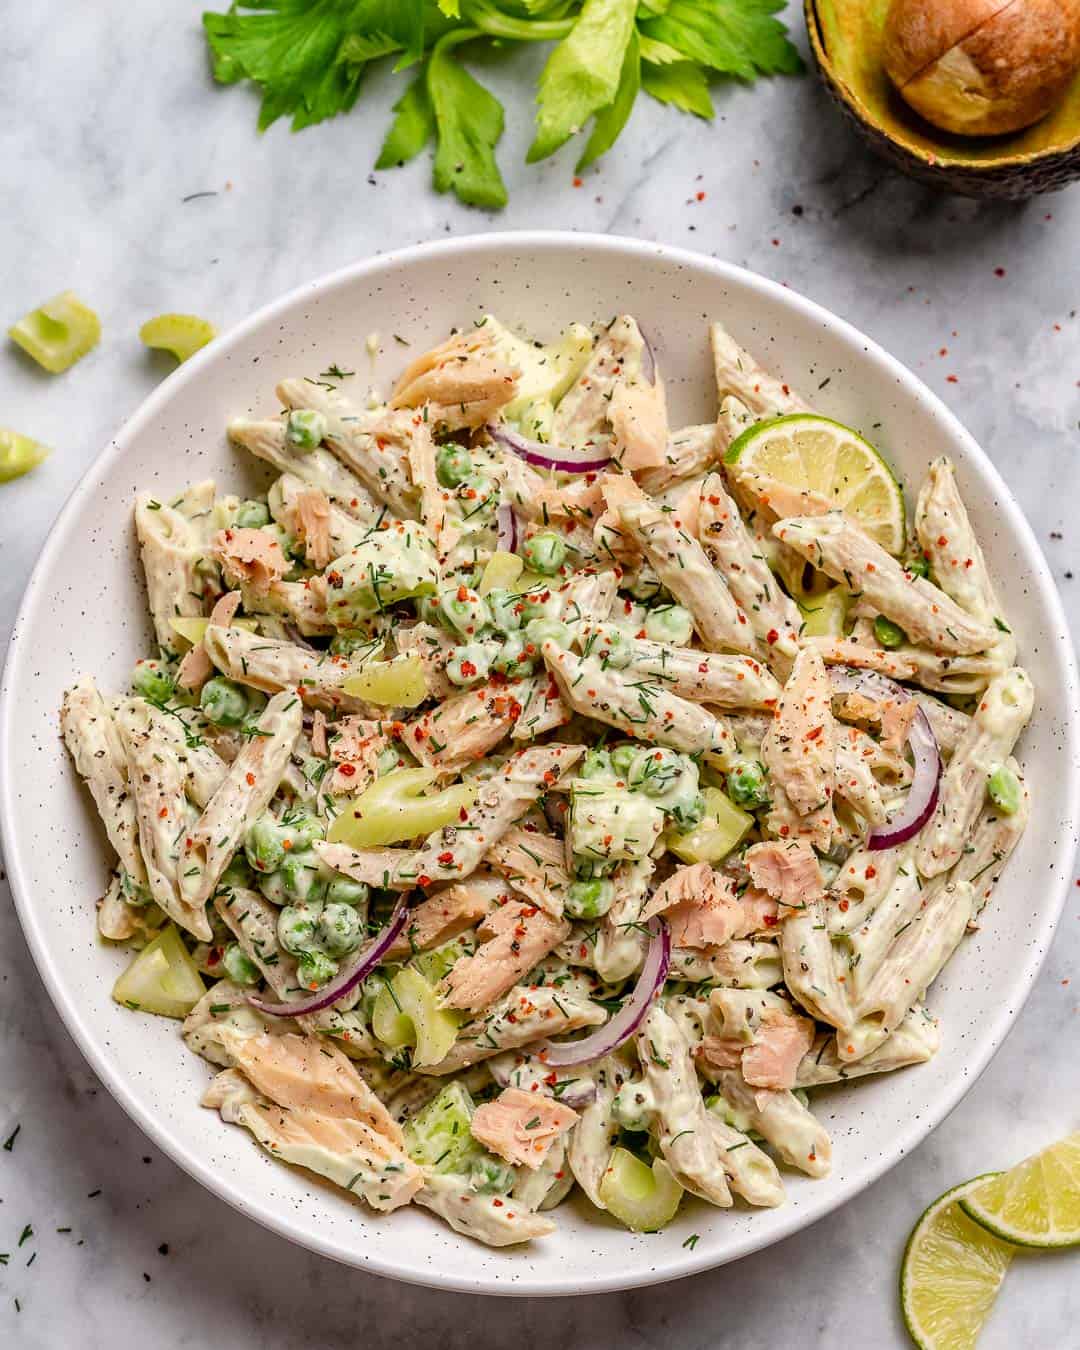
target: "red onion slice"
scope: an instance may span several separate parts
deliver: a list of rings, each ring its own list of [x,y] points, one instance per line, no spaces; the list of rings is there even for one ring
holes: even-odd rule
[[[912,783],[901,809],[883,825],[871,830],[865,846],[871,851],[879,851],[895,847],[908,841],[918,833],[930,818],[937,806],[942,768],[940,752],[929,720],[919,707],[909,729],[908,740],[914,763]],[[908,691],[891,679],[876,672],[858,671],[847,668],[834,668],[830,670],[830,682],[838,692],[856,692],[878,701],[889,699],[904,702],[911,700]]]
[[[611,461],[610,455],[597,459],[595,450],[579,450],[572,447],[559,447],[528,439],[503,424],[490,423],[486,429],[493,440],[527,462],[545,468],[567,473],[576,474],[602,471]]]
[[[265,1014],[280,1017],[293,1017],[320,1011],[332,1005],[349,993],[377,966],[405,926],[410,911],[403,895],[398,902],[388,922],[372,941],[356,953],[349,964],[345,966],[331,982],[309,997],[287,1002],[269,1003],[254,995],[248,995],[249,1004]]]
[[[518,541],[518,528],[516,516],[511,505],[503,501],[497,508],[496,517],[498,535],[497,540],[497,546],[499,550],[511,553],[516,553]]]
[[[669,927],[661,917],[655,916],[648,923],[651,941],[641,972],[633,990],[620,1009],[603,1027],[584,1039],[568,1042],[549,1042],[539,1054],[543,1062],[553,1068],[587,1063],[605,1057],[616,1049],[635,1032],[644,1018],[654,998],[663,986],[670,964],[671,940]]]

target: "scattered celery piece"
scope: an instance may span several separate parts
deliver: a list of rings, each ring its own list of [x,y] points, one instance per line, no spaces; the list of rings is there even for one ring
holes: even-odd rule
[[[850,597],[844,588],[835,585],[820,595],[806,597],[798,602],[798,608],[804,620],[801,632],[803,636],[842,636],[844,629]]]
[[[434,771],[424,768],[394,770],[380,778],[347,805],[331,826],[328,836],[330,842],[347,844],[359,849],[399,842],[430,834],[444,826],[459,822],[461,812],[471,807],[475,799],[476,786],[462,784],[428,796],[421,795],[435,783],[437,776]]]
[[[170,627],[182,638],[189,642],[193,646],[202,640],[209,625],[209,619],[202,617],[175,617],[170,619]],[[230,626],[246,629],[251,632],[257,632],[257,621],[252,618],[234,618]]]
[[[47,447],[29,437],[6,428],[0,428],[0,483],[14,480],[27,473],[43,461],[51,451]]]
[[[8,331],[12,340],[47,371],[56,374],[64,372],[96,346],[101,337],[101,325],[97,314],[78,299],[70,290],[54,297],[16,322]]]
[[[186,361],[215,337],[218,331],[210,322],[194,315],[170,313],[156,316],[143,324],[139,331],[140,340],[149,347],[170,352],[180,364]]]
[[[381,706],[414,708],[428,697],[422,662],[414,652],[382,662],[370,662],[360,672],[346,680],[343,687],[346,693]]]
[[[683,834],[671,833],[666,836],[667,847],[686,863],[718,863],[731,852],[754,824],[754,817],[734,804],[724,792],[714,787],[706,787],[703,794],[705,799],[705,816],[698,826]]]
[[[115,983],[112,993],[115,1000],[131,1009],[179,1019],[185,1017],[206,992],[201,976],[175,925],[170,924],[148,945],[136,957]]]
[[[488,595],[492,590],[501,589],[511,590],[518,581],[524,569],[524,561],[516,555],[503,551],[497,551],[491,557],[486,565],[478,587],[478,594],[483,597]]]
[[[655,1159],[651,1167],[626,1149],[616,1147],[599,1186],[600,1198],[610,1213],[633,1232],[656,1232],[674,1219],[683,1195],[683,1189],[675,1179],[668,1166],[662,1159]]]
[[[429,1103],[404,1125],[405,1147],[413,1161],[441,1173],[467,1173],[473,1157],[479,1149],[472,1137],[470,1127],[475,1108],[469,1091],[460,1082],[452,1081]]]
[[[431,1066],[443,1059],[456,1038],[460,1018],[453,1012],[439,1008],[435,990],[424,978],[418,969],[410,965],[401,969],[383,989],[376,1000],[372,1016],[372,1028],[376,1036],[395,1050],[408,1043],[414,1046],[412,1061],[414,1067]]]

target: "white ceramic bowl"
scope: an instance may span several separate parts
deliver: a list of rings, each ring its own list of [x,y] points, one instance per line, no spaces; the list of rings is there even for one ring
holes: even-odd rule
[[[316,1252],[394,1278],[471,1292],[538,1295],[595,1292],[665,1280],[718,1265],[778,1240],[817,1219],[861,1190],[920,1142],[958,1102],[1002,1041],[1038,974],[1062,906],[1078,819],[1078,686],[1065,620],[1037,542],[997,472],[945,407],[909,372],[850,326],[785,288],[709,258],[643,243],[573,234],[507,234],[450,241],[375,258],[303,288],[263,310],[212,345],[163,383],[100,456],[67,503],[42,553],[19,614],[7,662],[0,730],[0,810],[9,875],[30,948],[57,1008],[94,1069],[131,1116],[188,1172],[250,1217]],[[268,1159],[244,1133],[198,1105],[208,1066],[183,1048],[174,1022],[132,1014],[110,1000],[110,988],[126,957],[95,942],[94,901],[104,888],[108,853],[90,803],[57,736],[57,710],[64,687],[83,670],[93,672],[105,688],[123,688],[134,660],[151,649],[131,524],[132,495],[141,487],[167,498],[185,483],[211,474],[232,488],[255,480],[253,466],[227,444],[223,430],[229,415],[273,411],[275,379],[297,373],[315,375],[334,361],[359,372],[352,387],[366,389],[365,339],[374,329],[385,338],[375,376],[384,386],[411,355],[489,310],[539,336],[554,335],[568,320],[604,320],[622,310],[633,312],[654,338],[668,384],[673,426],[709,419],[716,409],[705,327],[717,317],[791,386],[812,392],[825,413],[867,430],[913,486],[931,457],[946,452],[957,462],[962,488],[1038,693],[1036,712],[1021,749],[1036,803],[1030,827],[1002,879],[981,931],[968,938],[931,993],[930,1004],[943,1021],[943,1048],[931,1064],[829,1092],[816,1105],[835,1142],[835,1170],[825,1181],[787,1175],[788,1202],[778,1210],[723,1212],[693,1201],[664,1234],[633,1236],[578,1201],[558,1210],[559,1234],[525,1248],[491,1251],[456,1235],[421,1209],[375,1218],[345,1194]]]

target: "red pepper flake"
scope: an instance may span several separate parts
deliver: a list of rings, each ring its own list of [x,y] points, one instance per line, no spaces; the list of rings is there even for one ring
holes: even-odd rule
[[[766,635],[767,642],[771,645],[776,643],[780,637],[777,629],[771,628]]]
[[[583,179],[579,177],[574,177],[572,181],[573,188],[581,188],[583,185]]]
[[[438,861],[442,866],[450,865],[454,859],[454,854],[450,851],[445,851],[438,856]]]
[[[706,200],[706,194],[704,190],[699,190],[695,195],[696,200],[699,202]]]
[[[168,816],[168,809],[165,805],[158,811],[159,818],[163,819]]]
[[[353,763],[345,762],[338,766],[338,770],[341,775],[348,778],[354,776],[356,772],[356,767]]]
[[[950,374],[946,378],[948,382],[954,384],[958,384],[958,376]]]
[[[245,780],[248,786],[254,786],[256,782],[256,776],[250,772],[245,775]]]
[[[865,876],[867,880],[874,878],[877,874],[877,869],[872,865],[868,865],[865,871]]]
[[[426,887],[430,885],[432,881],[432,879],[424,873],[417,878],[417,885],[421,887]]]
[[[996,277],[1003,278],[1006,274],[1006,268],[998,266],[994,270],[994,274]]]

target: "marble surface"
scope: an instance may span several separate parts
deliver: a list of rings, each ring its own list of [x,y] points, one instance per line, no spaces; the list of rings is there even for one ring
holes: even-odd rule
[[[701,249],[788,283],[853,321],[917,371],[959,414],[997,462],[1033,523],[1058,579],[1074,629],[1080,615],[1077,432],[1080,415],[1080,190],[1012,206],[942,197],[896,176],[855,143],[811,77],[717,90],[718,119],[710,127],[643,100],[622,143],[575,188],[571,153],[532,169],[522,163],[531,132],[522,74],[540,53],[487,61],[481,74],[509,105],[501,160],[512,196],[508,211],[489,217],[432,194],[426,160],[390,174],[370,176],[391,92],[389,76],[372,79],[368,97],[350,117],[294,138],[280,125],[259,139],[247,90],[214,90],[207,73],[194,0],[99,0],[92,6],[40,0],[5,17],[7,116],[0,121],[0,156],[7,188],[0,220],[0,316],[16,316],[60,288],[73,287],[102,314],[106,334],[99,350],[58,381],[40,372],[9,345],[0,348],[0,421],[51,443],[56,453],[32,476],[1,489],[0,638],[6,638],[26,578],[60,504],[109,435],[169,369],[137,344],[137,326],[152,313],[177,309],[211,316],[223,329],[291,286],[376,251],[451,234],[538,226],[611,231]],[[94,1079],[61,1026],[33,969],[0,874],[0,1141],[20,1127],[0,1171],[0,1344],[30,1350],[152,1342],[164,1350],[221,1344],[279,1350],[308,1345],[481,1347],[621,1344],[633,1348],[903,1346],[894,1290],[902,1242],[921,1209],[950,1183],[1014,1161],[1079,1123],[1080,1062],[1073,1050],[1080,1011],[1080,908],[1071,900],[1042,978],[1006,1044],[970,1095],[928,1142],[855,1202],[783,1245],[724,1269],[661,1289],[555,1302],[488,1302],[395,1285],[329,1264],[252,1225],[196,1185],[151,1146]],[[1018,1258],[981,1344],[990,1347],[1074,1345],[1080,1314],[1079,1257]]]

